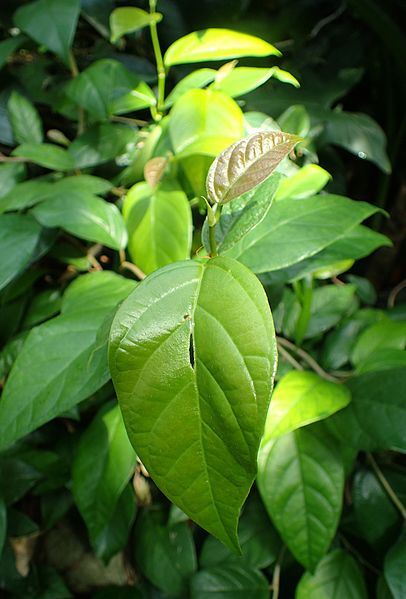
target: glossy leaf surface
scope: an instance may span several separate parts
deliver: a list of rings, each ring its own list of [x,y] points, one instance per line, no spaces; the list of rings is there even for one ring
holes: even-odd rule
[[[130,439],[136,451],[156,483],[169,498],[194,520],[232,548],[238,548],[237,527],[239,513],[256,473],[256,457],[268,405],[275,363],[275,341],[271,316],[265,294],[257,279],[238,262],[220,257],[204,263],[182,262],[161,269],[145,280],[120,308],[113,323],[110,344],[110,368]]]
[[[264,435],[264,442],[282,435],[327,417],[346,406],[349,402],[351,397],[349,391],[345,386],[336,384],[321,378],[315,373],[303,371],[293,371],[288,373],[279,381],[273,394],[268,413]]]
[[[70,61],[69,54],[70,48],[73,40],[80,11],[80,4],[79,0],[37,0],[21,7],[17,10],[14,16],[14,21],[17,26],[40,44],[44,45],[56,54],[68,65]]]
[[[267,68],[245,67],[238,67],[233,69],[224,77],[214,83],[213,86],[216,90],[222,91],[232,97],[237,97],[250,92],[263,84],[272,77],[281,78],[295,86],[299,86],[298,82],[291,74],[276,67]]]
[[[307,572],[302,577],[296,590],[295,599],[330,599],[333,597],[336,599],[368,599],[367,591],[365,583],[360,570],[356,562],[352,556],[340,549],[336,549],[324,557],[318,565],[313,575]]]
[[[361,202],[356,202],[340,196],[327,195],[310,198],[303,202],[289,201],[275,202],[262,222],[239,242],[225,253],[231,257],[237,258],[256,273],[267,272],[286,267],[315,254],[331,244],[342,236],[355,225],[377,211],[377,207]],[[335,218],[330,218],[333,211]]]
[[[0,289],[6,286],[9,282],[29,265],[32,259],[32,255],[40,239],[41,229],[39,225],[32,217],[21,215],[1,215],[0,220],[0,255],[3,257],[0,263]],[[13,256],[13,260],[6,259],[7,256]]]
[[[300,563],[312,572],[327,550],[334,536],[341,512],[344,477],[344,470],[340,459],[330,444],[310,427],[306,427],[287,434],[273,441],[266,443],[261,447],[258,464],[258,486],[265,505],[272,520],[289,549]]]
[[[12,153],[15,156],[24,158],[29,161],[49,169],[59,171],[69,171],[75,169],[75,162],[72,156],[65,149],[53,144],[43,143],[24,143],[16,148]]]
[[[166,68],[176,64],[182,64],[206,61],[221,60],[246,56],[257,56],[280,55],[280,52],[273,46],[267,42],[259,38],[247,34],[225,29],[208,29],[191,33],[175,41],[168,49],[165,54],[164,59]]]
[[[406,555],[406,536],[403,530],[396,543],[389,551],[385,558],[384,567],[384,576],[392,594],[394,599],[401,599],[405,596],[406,590],[406,571],[405,567]]]
[[[91,540],[94,546],[98,537],[109,523],[112,518],[119,499],[134,470],[136,461],[136,455],[129,441],[118,405],[109,404],[101,409],[90,425],[83,434],[79,442],[73,465],[72,475],[74,500],[86,524]],[[93,459],[96,451],[98,460]]]
[[[182,190],[173,185],[169,186],[162,184],[153,190],[147,183],[138,183],[128,191],[123,207],[123,214],[127,227],[129,238],[128,249],[133,262],[139,266],[144,273],[148,274],[169,263],[189,258],[191,249],[192,219],[189,203],[186,196]]]
[[[110,16],[111,42],[115,43],[123,36],[141,29],[147,26],[151,23],[158,23],[162,18],[162,14],[154,12],[156,13],[151,14],[139,8],[133,7],[123,7],[114,9]]]
[[[331,178],[331,175],[323,168],[316,164],[308,164],[300,169],[298,172],[282,180],[276,194],[276,200],[281,200],[287,198],[301,200],[313,196],[323,189]]]
[[[229,599],[231,596],[234,599],[269,599],[269,593],[268,582],[264,575],[257,570],[244,565],[230,564],[215,568],[201,570],[191,579],[191,599]]]
[[[256,133],[230,146],[215,159],[209,171],[206,184],[208,197],[212,202],[224,204],[250,190],[267,178],[290,152],[298,141],[298,138],[281,132],[271,131]]]
[[[13,91],[8,102],[7,108],[15,140],[19,143],[40,143],[43,139],[43,133],[42,124],[38,112],[32,103],[25,97],[16,91]]]
[[[103,272],[82,276],[70,286],[64,296],[61,315],[31,330],[14,364],[4,389],[0,409],[0,420],[4,429],[0,442],[0,448],[7,447],[26,434],[72,407],[93,393],[109,379],[105,346],[96,349],[96,336],[106,316],[135,287],[133,282],[113,273]],[[30,368],[34,360],[36,369]]]
[[[81,238],[101,243],[116,250],[124,248],[127,243],[127,235],[124,222],[120,212],[115,205],[88,193],[71,192],[69,196],[69,202],[66,201],[66,195],[62,194],[41,203],[30,211],[42,225],[49,227],[59,227]]]

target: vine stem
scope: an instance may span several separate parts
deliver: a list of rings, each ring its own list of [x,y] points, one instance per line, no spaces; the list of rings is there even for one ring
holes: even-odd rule
[[[137,266],[131,262],[127,261],[126,258],[125,251],[123,250],[119,250],[120,265],[120,269],[125,269],[131,272],[140,280],[142,280],[146,278],[146,274]]]
[[[299,370],[303,371],[304,369],[302,365],[285,349],[280,345],[278,345],[278,350],[281,356],[288,362],[297,370]]]
[[[218,255],[217,252],[217,247],[215,231],[215,225],[213,226],[209,225],[209,235],[210,249],[210,253],[211,257],[215,257]]]
[[[80,74],[75,57],[71,49],[69,52],[69,65],[72,77],[75,78]],[[79,107],[78,112],[78,135],[84,132],[85,128],[85,115],[83,107]]]
[[[322,378],[329,381],[337,383],[342,381],[336,377],[331,375],[324,370],[317,362],[317,361],[304,350],[298,347],[287,339],[278,336],[277,341],[279,346],[292,351],[301,358]]]
[[[278,599],[279,595],[280,585],[280,580],[281,568],[286,548],[287,547],[283,546],[277,561],[274,568],[271,587],[272,589],[272,599]]]
[[[386,478],[379,467],[371,453],[367,452],[366,456],[368,461],[372,467],[379,481],[393,503],[396,507],[400,513],[404,521],[406,521],[406,508],[403,504]]]
[[[153,19],[150,24],[150,33],[154,52],[157,69],[158,83],[157,115],[160,119],[163,104],[164,102],[165,90],[166,72],[164,64],[158,36],[156,23]],[[151,16],[154,12],[155,14],[157,0],[149,0],[149,7]]]

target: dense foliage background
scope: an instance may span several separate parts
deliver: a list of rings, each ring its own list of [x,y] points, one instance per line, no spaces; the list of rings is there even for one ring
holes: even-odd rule
[[[34,3],[5,0],[0,5],[0,309],[0,376],[3,393],[0,405],[0,592],[11,598],[61,599],[72,596],[95,597],[291,598],[404,598],[406,594],[406,539],[403,529],[406,516],[406,382],[404,261],[406,220],[403,145],[405,133],[405,43],[399,26],[405,16],[401,0],[296,1],[203,0],[197,5],[186,0],[159,0],[157,9],[161,14],[131,28],[131,16],[112,25],[111,12],[127,3],[102,0],[38,0]],[[227,210],[217,239],[220,250],[249,266],[260,277],[273,311],[279,351],[277,381],[259,461],[259,474],[242,513],[239,529],[242,556],[238,556],[192,522],[157,489],[128,441],[107,366],[107,340],[116,309],[142,278],[166,264],[210,253],[203,196],[207,171],[214,158],[230,144],[252,132],[281,130],[303,139],[251,199],[264,219],[257,229],[243,221],[255,253],[236,253],[234,222],[248,206],[247,199]],[[210,57],[188,62],[172,44],[192,31],[222,27],[257,36],[281,51],[223,55],[221,36]],[[166,63],[165,95],[157,82],[156,26]],[[131,4],[154,14],[155,2]],[[260,227],[265,239],[261,246],[256,236]]]

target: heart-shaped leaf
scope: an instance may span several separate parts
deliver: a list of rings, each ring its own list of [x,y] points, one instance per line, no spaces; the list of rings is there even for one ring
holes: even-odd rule
[[[237,525],[240,510],[256,475],[256,458],[268,406],[276,359],[274,333],[271,314],[264,290],[255,276],[238,262],[222,257],[200,263],[193,261],[180,262],[163,268],[146,279],[119,309],[112,325],[110,345],[110,368],[130,440],[155,482],[168,497],[195,521],[233,549],[238,549]]]
[[[215,159],[208,173],[206,184],[208,197],[213,202],[223,204],[228,202],[253,188],[266,179],[289,153],[300,139],[298,136],[275,131],[267,131],[253,134],[231,145]]]

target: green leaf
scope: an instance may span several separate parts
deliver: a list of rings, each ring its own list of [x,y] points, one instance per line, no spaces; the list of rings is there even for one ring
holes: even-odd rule
[[[14,137],[17,142],[21,144],[28,143],[41,143],[43,139],[43,132],[41,120],[38,112],[32,103],[25,97],[20,94],[15,90],[13,90],[8,101],[8,113]]]
[[[326,170],[315,164],[308,164],[302,168],[295,174],[282,180],[277,191],[275,199],[279,201],[288,198],[297,200],[301,200],[307,198],[316,194],[323,189],[331,178],[331,176]]]
[[[374,372],[368,372],[352,379],[348,383],[352,396],[352,401],[345,409],[329,418],[326,422],[330,430],[342,441],[354,447],[365,450],[386,449],[392,449],[397,451],[406,452],[406,441],[404,432],[406,427],[406,408],[404,400],[406,392],[406,370],[402,368]]]
[[[125,548],[135,519],[137,508],[134,492],[130,484],[127,484],[116,503],[115,509],[110,520],[95,536],[92,540],[95,554],[107,564],[114,556]]]
[[[285,543],[298,561],[306,568],[313,571],[328,549],[336,531],[341,512],[344,481],[344,470],[341,460],[333,449],[328,438],[322,437],[311,427],[306,427],[287,434],[262,446],[259,455],[257,481],[262,498],[270,516]]]
[[[147,84],[141,81],[118,61],[110,59],[103,59],[94,62],[67,85],[65,92],[70,99],[87,111],[92,121],[104,120],[116,113],[127,112],[153,106],[156,102],[155,96]]]
[[[162,14],[155,12],[151,14],[139,8],[131,7],[121,7],[112,11],[110,18],[111,42],[115,43],[124,35],[137,31],[154,23],[156,24],[162,20]]]
[[[3,258],[0,263],[0,289],[4,288],[9,282],[19,274],[31,263],[34,252],[40,240],[41,228],[39,225],[32,217],[24,215],[0,215],[0,254]],[[8,256],[10,259],[3,259]]]
[[[119,309],[112,325],[110,347],[110,368],[130,440],[157,485],[173,502],[200,525],[233,549],[238,548],[237,527],[239,512],[256,475],[256,457],[266,415],[275,365],[275,339],[270,311],[264,291],[258,280],[238,262],[221,257],[201,263],[189,261],[167,266],[146,279]]]
[[[250,568],[245,565],[228,564],[220,567],[200,571],[191,579],[191,599],[228,599],[232,597],[234,599],[269,599],[269,583],[262,573],[255,569]]]
[[[51,195],[54,188],[53,184],[46,181],[35,179],[30,179],[14,186],[11,191],[10,191],[0,199],[0,211],[1,213],[10,211],[21,210],[32,206],[46,199]]]
[[[118,501],[134,470],[136,461],[136,455],[129,441],[118,405],[109,403],[102,408],[82,435],[79,442],[72,468],[72,491],[76,505],[87,527],[92,545],[96,546],[96,540],[103,531],[113,517]],[[93,458],[97,453],[97,461]]]
[[[223,207],[220,220],[216,228],[216,233],[217,247],[219,252],[225,251],[233,246],[245,235],[254,228],[264,219],[270,208],[281,176],[276,172],[257,186],[246,192],[241,196]],[[210,250],[209,236],[208,229],[208,223],[206,218],[202,233],[203,240],[208,253]]]
[[[361,113],[353,113],[335,110],[322,113],[322,118],[326,119],[325,131],[323,135],[323,141],[335,144],[342,147],[362,159],[371,161],[379,167],[384,173],[391,173],[391,165],[386,152],[386,137],[384,132],[378,124],[369,115]]]
[[[127,296],[134,286],[133,282],[111,272],[99,272],[79,277],[68,289],[64,297],[61,315],[31,330],[14,364],[4,389],[0,407],[0,421],[3,432],[0,441],[0,448],[6,448],[26,434],[69,409],[99,389],[109,378],[105,347],[98,351],[94,351],[97,334],[105,318],[118,303]],[[97,297],[97,303],[93,302],[93,297]]]
[[[26,166],[21,163],[15,163],[6,163],[0,164],[0,198],[2,198],[10,192],[19,182],[25,178],[26,174]]]
[[[270,131],[256,133],[236,142],[220,154],[214,161],[208,172],[206,186],[209,200],[214,203],[225,204],[253,188],[266,179],[276,168],[283,159],[290,153],[297,142],[299,138],[280,132]]]
[[[406,592],[406,572],[405,568],[406,554],[406,533],[403,531],[395,544],[389,551],[385,558],[384,565],[384,576],[394,599],[404,599]]]
[[[194,89],[183,94],[173,107],[169,124],[170,137],[175,153],[182,156],[189,156],[195,154],[205,154],[214,156],[220,152],[243,135],[243,114],[238,105],[226,95],[218,91]]]
[[[116,125],[109,123],[101,123],[87,129],[85,133],[75,139],[73,143],[69,146],[69,153],[73,158],[77,168],[83,169],[95,166],[115,159],[125,152],[127,145],[135,142],[136,136],[135,130],[123,125]]]
[[[18,36],[8,38],[0,42],[0,69],[6,64],[8,57],[16,51],[22,44],[26,38],[22,35],[16,35]]]
[[[360,570],[356,562],[352,556],[340,549],[336,549],[324,557],[318,565],[313,575],[307,572],[302,577],[299,582],[295,595],[296,599],[332,599],[367,599],[368,596],[365,583]]]
[[[341,286],[333,285],[325,285],[314,290],[312,300],[310,314],[310,318],[304,338],[311,338],[316,337],[334,326],[344,317],[357,307],[357,303],[355,299],[355,286],[350,284]]]
[[[259,57],[273,55],[279,56],[280,52],[273,46],[267,42],[254,36],[226,29],[217,29],[213,28],[191,33],[175,41],[167,50],[164,57],[164,63],[167,68],[174,65],[207,61],[221,60],[246,56],[254,56]]]
[[[309,134],[311,124],[310,117],[305,107],[301,105],[293,105],[283,112],[277,120],[282,130],[288,133],[297,135],[304,138]]]
[[[349,390],[345,386],[324,380],[313,372],[298,371],[290,371],[278,383],[272,397],[266,422],[263,443],[309,424],[326,418],[347,405],[351,398]]]
[[[355,370],[355,374],[359,375],[367,372],[374,371],[390,370],[390,369],[406,367],[406,351],[401,349],[391,348],[387,348],[380,348],[367,355],[357,366]]]
[[[62,191],[67,192],[84,192],[99,195],[103,195],[109,191],[113,186],[111,182],[105,179],[91,175],[85,174],[81,174],[79,175],[67,176],[54,183],[54,187],[58,192]]]
[[[40,223],[47,227],[60,227],[72,234],[84,239],[101,243],[116,250],[123,249],[127,243],[127,235],[124,222],[120,212],[115,205],[88,193],[71,192],[69,196],[69,202],[66,201],[66,195],[61,193],[59,196],[51,198],[33,208],[31,212]]]
[[[366,469],[361,469],[354,476],[351,493],[354,513],[357,529],[365,540],[376,550],[384,548],[388,540],[394,532],[398,530],[400,519],[400,515],[387,494],[374,474]]]
[[[138,183],[130,189],[125,199],[123,207],[123,214],[127,227],[129,238],[128,250],[132,259],[141,269],[144,273],[148,274],[169,263],[190,258],[190,254],[192,238],[192,216],[186,194],[176,185],[161,184],[153,190],[148,183]]]
[[[150,580],[153,584],[171,596],[183,597],[187,591],[189,577],[196,571],[197,567],[195,548],[192,534],[188,524],[184,522],[165,527],[160,513],[151,511],[143,513],[137,524],[135,535],[135,557],[137,565],[146,578]]]
[[[276,67],[267,68],[245,67],[238,67],[233,69],[223,77],[215,81],[213,88],[224,93],[234,98],[246,94],[262,85],[272,77],[281,78],[299,88],[299,83],[291,74]]]
[[[389,320],[384,321],[373,324],[362,332],[355,345],[351,357],[352,362],[356,367],[377,350],[388,349],[404,349],[406,342],[406,322],[397,322]]]
[[[17,27],[26,33],[37,42],[44,45],[50,50],[56,54],[64,61],[66,65],[70,65],[70,50],[74,37],[80,10],[80,4],[79,0],[37,0],[19,8],[14,15],[14,21]]]
[[[228,250],[226,254],[239,260],[256,273],[266,272],[288,267],[303,259],[312,256],[339,239],[356,225],[377,211],[376,207],[363,202],[356,202],[340,196],[330,195],[310,197],[304,202],[290,201],[275,202],[262,222],[238,243]],[[336,215],[334,219],[330,218],[332,214]]]
[[[34,297],[26,311],[22,324],[22,328],[30,328],[55,315],[60,311],[61,301],[61,295],[58,289],[48,289],[42,292],[41,292]]]
[[[165,100],[164,107],[166,109],[170,108],[181,96],[192,89],[203,88],[215,79],[217,71],[215,69],[205,68],[198,69],[187,75],[176,84]]]
[[[24,143],[13,150],[12,155],[22,157],[31,162],[52,170],[65,171],[73,170],[75,168],[75,164],[74,160],[68,151],[56,145],[45,143]]]

